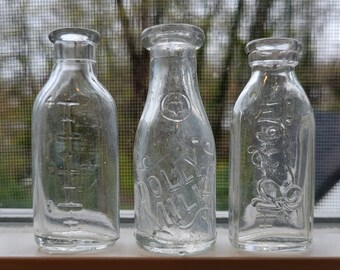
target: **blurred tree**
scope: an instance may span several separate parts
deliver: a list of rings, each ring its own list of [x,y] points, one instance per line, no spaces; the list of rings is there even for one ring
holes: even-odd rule
[[[321,66],[316,57],[319,35],[325,24],[335,22],[327,20],[329,13],[340,7],[339,3],[334,0],[321,1],[313,0],[242,0],[226,1],[216,0],[208,1],[202,0],[172,1],[152,0],[111,0],[45,1],[42,9],[40,1],[18,1],[0,0],[0,22],[2,26],[0,33],[0,163],[0,207],[13,205],[30,207],[30,118],[33,101],[47,79],[52,67],[53,45],[47,40],[48,33],[55,28],[64,27],[86,27],[98,30],[102,37],[98,50],[98,77],[111,92],[117,103],[119,118],[121,177],[124,200],[123,208],[132,208],[133,194],[132,156],[134,133],[140,118],[147,93],[149,72],[149,52],[140,46],[140,33],[147,27],[162,23],[187,23],[194,24],[202,28],[206,35],[205,45],[198,51],[198,75],[201,94],[214,131],[219,156],[218,163],[218,185],[219,200],[226,200],[227,159],[228,151],[228,125],[224,124],[237,97],[249,77],[247,62],[247,57],[244,52],[244,45],[252,39],[271,36],[290,36],[300,39],[303,44],[303,54],[297,70],[300,81],[311,97],[313,104],[324,110],[340,110],[337,77],[339,70],[339,59],[325,63]],[[219,209],[226,209],[225,203],[219,203]],[[327,89],[320,94],[321,84]]]
[[[266,32],[266,28],[265,28],[271,8],[273,4],[273,0],[257,0],[256,3],[256,8],[255,19],[252,24],[250,30],[250,35],[249,40],[252,40],[266,37],[271,36],[272,33],[270,33]]]
[[[229,32],[229,38],[228,47],[225,55],[224,56],[224,62],[222,67],[222,71],[220,81],[217,87],[217,94],[215,97],[215,109],[214,113],[216,116],[212,122],[212,126],[215,138],[217,145],[221,144],[220,140],[221,140],[222,123],[226,106],[227,104],[227,97],[228,87],[230,87],[230,79],[232,63],[234,59],[236,47],[239,45],[238,38],[238,32],[239,26],[241,19],[243,10],[244,2],[243,0],[238,1],[237,9],[233,17],[231,25]],[[217,150],[227,150],[223,147],[217,147]],[[219,155],[224,155],[219,151],[217,151]]]
[[[132,70],[131,75],[131,79],[133,83],[133,90],[134,94],[131,99],[129,105],[129,111],[133,119],[139,119],[147,93],[148,88],[147,83],[149,74],[149,56],[147,51],[142,49],[139,44],[139,35],[137,38],[133,33],[135,30],[126,13],[124,5],[122,0],[117,0],[118,12],[121,24],[125,42],[127,45],[129,56],[130,62],[131,60],[130,66]],[[138,28],[139,32],[154,23],[149,22],[151,18],[149,8],[153,7],[151,6],[149,0],[142,0],[139,7],[140,11],[137,16],[139,17]],[[152,17],[156,21],[160,19],[157,15]],[[157,12],[160,9],[156,9]],[[136,17],[132,18],[136,20]]]

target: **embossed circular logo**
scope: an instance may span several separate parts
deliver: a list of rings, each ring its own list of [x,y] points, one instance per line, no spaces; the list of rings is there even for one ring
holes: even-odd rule
[[[191,106],[189,98],[186,95],[178,93],[170,93],[164,97],[161,103],[161,113],[163,117],[171,121],[178,122],[180,122],[186,119],[190,115],[191,111]]]

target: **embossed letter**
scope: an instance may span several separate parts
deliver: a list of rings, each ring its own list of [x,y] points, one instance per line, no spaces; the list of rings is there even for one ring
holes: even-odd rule
[[[162,187],[160,182],[156,176],[151,176],[148,178],[149,186],[154,196],[158,198],[161,197],[161,196],[163,193]]]

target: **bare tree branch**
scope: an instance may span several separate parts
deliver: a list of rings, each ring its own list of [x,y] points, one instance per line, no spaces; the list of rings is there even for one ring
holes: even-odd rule
[[[201,27],[204,32],[204,33],[208,33],[212,25],[214,19],[221,5],[221,1],[220,0],[216,0],[214,5],[213,8],[206,17],[201,25]],[[197,64],[198,62],[197,70],[197,74],[199,79],[202,78],[202,73],[204,65],[203,64],[203,60],[207,46],[205,45],[198,51],[197,56]]]
[[[243,10],[244,0],[239,0],[237,10],[234,16],[232,21],[232,25],[230,31],[228,51],[225,57],[221,78],[218,88],[218,93],[216,97],[215,115],[217,116],[212,122],[212,126],[216,140],[217,142],[220,138],[222,129],[221,125],[224,113],[227,96],[227,90],[229,83],[230,72],[230,68],[234,55],[234,51],[237,44],[237,34]]]
[[[130,111],[135,119],[139,119],[147,93],[147,81],[149,70],[149,56],[146,50],[137,50],[135,45],[136,41],[131,31],[130,23],[129,19],[126,14],[124,7],[121,0],[117,0],[118,12],[120,18],[125,39],[128,49],[130,55],[132,74],[132,79],[134,95],[131,101]],[[148,9],[150,5],[142,1],[141,6],[142,6],[141,23],[142,28],[148,27]]]
[[[265,24],[268,18],[268,15],[273,3],[273,0],[258,0],[257,3],[256,13],[256,17],[254,22],[251,27],[250,32],[250,40],[256,39],[258,38],[262,38],[266,36],[265,29]]]

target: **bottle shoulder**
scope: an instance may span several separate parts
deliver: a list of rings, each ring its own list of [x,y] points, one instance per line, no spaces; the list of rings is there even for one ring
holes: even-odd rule
[[[208,157],[209,164],[213,165],[215,161],[215,157],[216,153],[214,137],[210,127],[203,122],[191,121],[194,119],[190,117],[184,121],[178,123],[172,122],[164,118],[158,118],[153,121],[146,122],[142,119],[137,129],[134,147],[134,159],[135,169],[139,170],[143,168],[145,164],[149,164],[155,169],[162,169],[166,168],[172,163],[171,167],[180,168],[186,161],[195,166],[204,161]]]
[[[115,103],[111,95],[108,91],[97,79],[94,75],[86,77],[80,75],[74,76],[70,76],[66,74],[51,74],[51,76],[37,96],[34,104],[34,108],[37,108],[42,105],[47,104],[51,105],[55,103],[62,102],[80,102],[86,104],[90,104],[93,106],[113,106],[115,109]]]
[[[204,133],[212,133],[211,127],[208,119],[203,115],[198,114],[192,111],[184,120],[178,120],[178,118],[172,119],[167,115],[163,115],[160,111],[154,110],[157,112],[150,113],[144,112],[140,120],[137,131],[142,132],[147,132],[151,130],[161,130],[165,132],[169,131],[170,132],[176,134],[179,132],[194,133],[202,133],[204,130]]]
[[[244,130],[247,132],[253,132],[258,128],[269,132],[275,126],[278,130],[285,129],[298,131],[302,126],[313,132],[315,128],[315,122],[313,110],[306,94],[300,85],[284,85],[280,87],[276,86],[276,90],[272,87],[270,90],[261,88],[261,86],[254,84],[246,87],[243,91],[236,103],[233,110],[231,127],[232,131],[240,130]]]
[[[181,144],[186,145],[208,143],[215,153],[215,143],[214,138],[210,124],[207,118],[202,117],[194,112],[191,112],[189,116],[183,121],[178,121],[170,120],[159,112],[152,114],[144,114],[139,123],[136,134],[135,143],[135,149],[148,149],[153,148],[157,151],[166,150]]]
[[[286,107],[286,106],[299,108],[299,110],[305,114],[307,114],[313,111],[310,102],[306,93],[303,88],[298,81],[287,80],[281,83],[271,84],[267,84],[263,81],[258,79],[254,80],[250,79],[240,94],[238,98],[235,103],[233,111],[235,113],[244,113],[257,107],[268,108],[277,105],[282,107]]]

